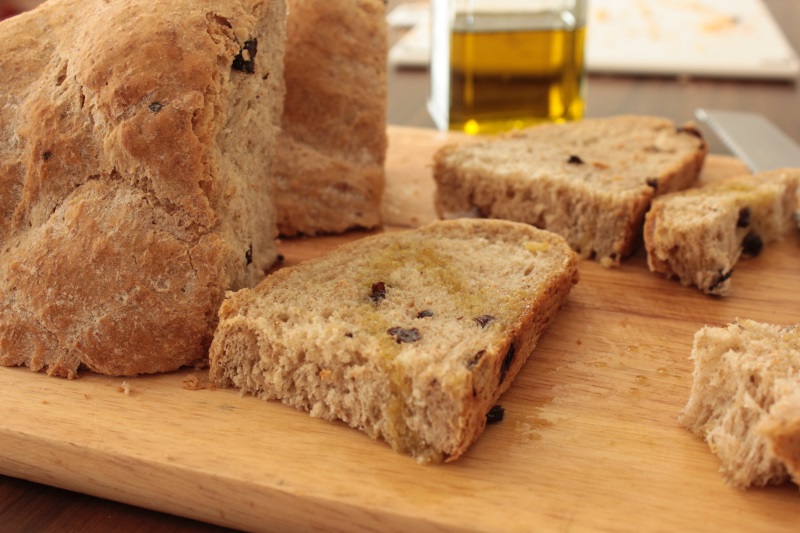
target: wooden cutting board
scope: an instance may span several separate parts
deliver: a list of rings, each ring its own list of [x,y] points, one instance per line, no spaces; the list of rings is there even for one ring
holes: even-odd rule
[[[800,510],[798,488],[792,484],[743,492],[726,486],[718,473],[719,463],[704,444],[678,425],[677,417],[689,394],[692,366],[689,357],[694,332],[705,324],[722,325],[740,316],[780,324],[800,322],[800,281],[797,274],[800,239],[795,233],[754,259],[740,262],[733,277],[733,295],[721,300],[649,273],[641,252],[616,269],[605,269],[590,260],[580,263],[581,281],[509,391],[500,399],[506,413],[503,422],[488,427],[477,443],[455,464],[423,466],[343,424],[319,420],[275,402],[268,403],[227,390],[189,390],[183,380],[206,375],[192,370],[123,380],[84,373],[79,380],[62,380],[16,368],[0,368],[0,473],[227,526],[253,530],[388,531],[495,531],[788,530],[796,528]],[[434,219],[429,159],[448,136],[433,131],[391,128],[385,215],[392,228],[419,224]],[[289,265],[321,254],[341,243],[367,235],[363,232],[334,237],[286,240],[280,244]],[[708,158],[704,180],[745,171],[737,160],[714,156]]]

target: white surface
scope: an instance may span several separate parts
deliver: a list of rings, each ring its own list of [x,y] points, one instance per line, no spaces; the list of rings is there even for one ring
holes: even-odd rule
[[[799,71],[797,55],[791,48],[768,10],[760,0],[591,0],[587,41],[587,66],[591,72],[602,72],[772,78],[795,78]]]
[[[590,0],[587,36],[587,67],[590,72],[656,75],[694,75],[724,77],[794,79],[800,72],[799,59],[761,0]],[[390,65],[424,67],[428,66],[430,42],[427,11],[422,3],[413,4],[416,21],[409,33],[399,40],[389,53]]]

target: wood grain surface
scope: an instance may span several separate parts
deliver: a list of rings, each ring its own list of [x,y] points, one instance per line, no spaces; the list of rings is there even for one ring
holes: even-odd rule
[[[253,530],[393,531],[670,530],[792,530],[800,513],[800,495],[795,484],[742,492],[725,485],[707,445],[679,426],[676,416],[688,398],[692,366],[688,359],[694,332],[705,324],[722,325],[739,316],[783,324],[800,322],[799,236],[794,233],[753,259],[740,261],[733,278],[733,294],[725,299],[713,298],[650,273],[641,252],[612,270],[587,260],[580,264],[580,283],[501,402],[507,411],[504,421],[491,426],[466,455],[451,465],[422,466],[343,424],[321,421],[282,405],[239,396],[235,390],[185,389],[186,378],[205,380],[205,372],[193,370],[124,380],[85,373],[77,381],[58,380],[20,368],[0,368],[0,473],[225,526]],[[391,127],[385,212],[389,230],[418,225],[434,218],[429,160],[433,151],[450,138],[434,131]],[[355,232],[342,236],[285,240],[279,244],[288,264],[312,258],[369,232]],[[704,180],[745,171],[735,159],[710,156],[707,162]]]

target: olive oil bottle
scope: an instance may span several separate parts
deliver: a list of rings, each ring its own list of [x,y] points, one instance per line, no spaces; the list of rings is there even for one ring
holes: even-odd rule
[[[532,9],[513,12],[485,9],[481,11],[457,10],[450,18],[447,66],[449,79],[443,84],[439,75],[439,99],[446,97],[441,86],[448,85],[447,102],[429,108],[447,114],[447,120],[433,118],[441,128],[446,121],[447,129],[464,131],[468,133],[496,133],[544,122],[562,122],[580,119],[583,115],[585,90],[584,79],[585,20],[582,14],[562,7],[558,9]],[[578,2],[551,2],[551,4],[574,5]],[[432,79],[435,75],[436,60],[432,58]],[[438,63],[440,69],[445,65],[440,56]]]

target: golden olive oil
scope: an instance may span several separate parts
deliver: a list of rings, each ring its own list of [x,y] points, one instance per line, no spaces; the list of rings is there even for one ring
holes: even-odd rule
[[[492,133],[520,128],[543,122],[563,122],[582,118],[584,105],[584,54],[585,26],[571,27],[560,20],[546,21],[507,16],[507,22],[496,16],[490,19],[456,20],[451,32],[450,53],[450,93],[449,128],[470,133]]]

